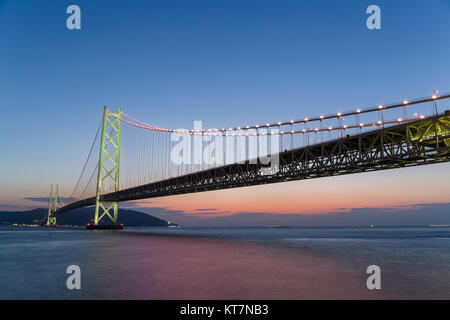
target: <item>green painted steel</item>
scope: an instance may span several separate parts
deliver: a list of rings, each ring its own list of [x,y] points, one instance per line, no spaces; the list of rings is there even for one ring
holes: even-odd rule
[[[426,143],[439,144],[439,142],[443,142],[446,147],[450,147],[450,116],[445,117],[445,116],[432,121],[428,121],[417,124],[410,125],[407,129],[408,139],[411,141],[417,141],[421,143]]]
[[[49,227],[53,227],[56,226],[56,217],[54,214],[56,210],[57,212],[58,206],[58,185],[54,186],[52,183],[49,199],[47,223],[45,224]]]
[[[101,220],[106,216],[115,224],[117,224],[118,212],[118,202],[101,201],[102,186],[105,184],[103,183],[112,181],[114,187],[112,191],[119,191],[120,157],[121,118],[121,109],[119,109],[118,113],[111,113],[105,105],[102,124],[102,130],[99,159],[96,198],[96,203],[94,224],[98,225]],[[111,208],[114,212],[110,212]]]

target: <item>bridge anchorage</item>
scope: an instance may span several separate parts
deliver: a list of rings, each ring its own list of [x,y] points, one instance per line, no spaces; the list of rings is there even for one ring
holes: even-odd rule
[[[95,206],[95,218],[85,228],[90,229],[122,229],[123,225],[118,222],[118,203],[160,197],[284,182],[440,163],[450,162],[450,95],[435,96],[414,100],[405,100],[397,104],[360,108],[351,111],[282,122],[274,122],[224,129],[165,129],[136,120],[119,109],[117,113],[111,112],[105,106],[102,120],[83,169],[71,196],[74,200],[69,203],[58,206],[58,196],[52,188],[49,205],[48,225],[56,225],[56,215],[81,207]],[[200,156],[210,155],[211,145],[215,143],[214,156],[224,155],[218,162],[191,162],[191,155],[196,155],[196,141],[200,141]],[[90,154],[98,141],[100,146],[99,158]],[[229,159],[229,147],[240,157]],[[91,159],[92,169],[84,170]],[[82,194],[72,197],[77,189]],[[270,156],[270,169],[266,159]],[[202,150],[204,141],[208,145]],[[82,178],[88,182],[80,184]],[[272,167],[272,157],[276,161]]]

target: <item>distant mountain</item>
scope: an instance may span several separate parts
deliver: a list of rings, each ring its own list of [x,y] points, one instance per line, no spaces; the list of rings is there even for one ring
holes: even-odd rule
[[[167,227],[169,222],[141,212],[133,210],[119,209],[118,219],[118,223],[122,223],[126,226]],[[47,216],[47,209],[43,208],[39,208],[33,210],[17,212],[0,212],[0,224],[33,224]],[[57,217],[57,224],[70,225],[84,226],[93,220],[95,208],[91,207],[81,208],[66,212],[65,212]],[[177,226],[177,225],[171,223],[170,225]]]

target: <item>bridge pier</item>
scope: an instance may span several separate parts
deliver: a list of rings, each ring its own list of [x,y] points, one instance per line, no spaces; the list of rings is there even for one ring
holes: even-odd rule
[[[102,225],[104,224],[97,225],[88,223],[86,226],[86,229],[89,230],[122,230],[123,228],[123,224],[107,225]]]

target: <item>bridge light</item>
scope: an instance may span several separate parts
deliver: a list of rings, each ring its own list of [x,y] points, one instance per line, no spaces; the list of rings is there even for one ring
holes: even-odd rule
[[[332,130],[333,128],[331,126],[327,129],[329,130]]]
[[[291,134],[294,134],[294,130],[293,131],[292,129]]]
[[[284,131],[281,131],[281,135],[284,135]]]
[[[291,120],[290,123],[292,124],[296,121],[293,120]]]
[[[250,127],[251,126],[246,126],[246,129],[249,129]]]
[[[319,129],[317,128],[315,128],[316,133]]]
[[[237,130],[241,130],[241,127],[238,127]]]
[[[270,124],[268,123],[265,125],[268,127],[270,127]]]
[[[385,107],[383,105],[379,105],[378,107],[379,109],[383,109]]]
[[[283,122],[281,122],[276,123],[278,124],[279,127],[282,123]]]
[[[345,129],[349,126],[346,125],[344,125],[343,128]]]
[[[382,121],[379,120],[377,123],[380,125],[382,124]]]
[[[403,121],[400,117],[398,120],[398,122],[402,122]]]
[[[361,109],[357,109],[356,112],[359,113],[361,112]]]
[[[320,119],[324,119],[324,116],[322,115],[321,114]]]
[[[340,112],[336,115],[339,117],[343,116],[342,115],[342,113]]]
[[[364,123],[360,123],[360,127],[363,127],[364,125]]]
[[[257,128],[259,128],[259,125],[254,126]]]
[[[302,132],[305,133],[306,131],[306,129],[303,129]]]
[[[307,118],[304,119],[305,123],[306,122],[310,120]]]
[[[432,98],[433,99],[437,99],[437,95],[433,95]]]
[[[405,105],[407,105],[409,102],[406,100],[404,100],[403,103]]]
[[[421,114],[420,119],[424,119],[425,117],[426,116],[422,115]]]

